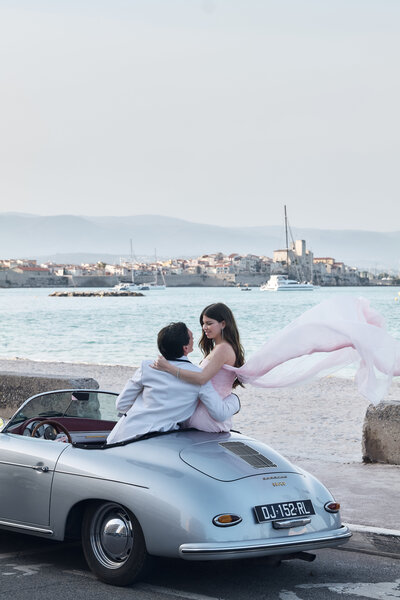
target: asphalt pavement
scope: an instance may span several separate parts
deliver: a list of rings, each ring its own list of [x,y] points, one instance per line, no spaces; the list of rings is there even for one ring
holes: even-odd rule
[[[16,535],[2,531],[0,535],[0,600],[53,600],[57,598],[68,600],[183,600],[282,600],[334,600],[341,596],[353,600],[400,599],[399,561],[393,558],[354,552],[345,552],[340,549],[322,549],[317,551],[316,561],[310,563],[299,560],[289,560],[279,563],[263,558],[232,561],[205,562],[159,559],[143,580],[125,588],[113,587],[98,581],[88,568],[79,545],[53,542],[20,534]]]
[[[353,550],[359,550],[397,558],[400,558],[400,466],[377,463],[345,463],[320,461],[307,459],[295,459],[293,462],[317,477],[331,492],[336,500],[341,504],[341,511],[342,521],[348,525],[353,534],[352,540],[344,547]]]

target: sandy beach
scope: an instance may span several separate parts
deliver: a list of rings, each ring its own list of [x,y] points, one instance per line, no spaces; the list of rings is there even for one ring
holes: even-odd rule
[[[361,462],[361,443],[363,422],[368,403],[358,392],[354,382],[348,379],[329,376],[306,385],[289,388],[270,390],[256,388],[249,386],[245,389],[236,388],[241,400],[241,412],[234,417],[234,428],[244,433],[258,438],[292,459],[300,458],[317,459],[336,462]],[[23,359],[0,359],[0,372],[26,374],[67,376],[76,377],[91,377],[98,381],[100,389],[117,392],[121,390],[136,368],[120,365],[104,365],[58,362],[42,362]],[[400,399],[400,383],[394,382],[387,399]]]

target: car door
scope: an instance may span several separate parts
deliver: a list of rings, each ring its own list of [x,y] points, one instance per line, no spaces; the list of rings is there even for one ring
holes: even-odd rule
[[[23,436],[0,431],[0,520],[3,524],[14,523],[22,527],[29,526],[46,528],[49,524],[49,514],[51,490],[55,466],[60,455],[70,445],[47,440]]]

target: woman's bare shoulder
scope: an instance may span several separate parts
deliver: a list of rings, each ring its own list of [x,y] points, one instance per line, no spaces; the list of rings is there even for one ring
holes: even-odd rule
[[[234,351],[231,345],[227,342],[222,342],[214,347],[214,348],[208,357],[209,360],[211,360],[218,357],[222,362],[224,364],[234,365],[236,360],[236,356]]]

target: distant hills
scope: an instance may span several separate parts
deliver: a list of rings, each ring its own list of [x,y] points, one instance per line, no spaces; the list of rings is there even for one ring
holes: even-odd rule
[[[69,215],[45,216],[17,213],[0,213],[0,258],[35,258],[41,261],[48,260],[59,262],[95,262],[102,260],[109,262],[118,262],[121,257],[130,257],[130,239],[137,259],[153,259],[156,251],[158,257],[186,257],[221,251],[228,254],[235,252],[271,256],[274,250],[285,246],[283,227],[275,226],[240,227],[222,227],[185,221],[180,219],[161,216],[145,215],[114,217],[89,217]],[[317,257],[330,256],[349,265],[369,269],[399,269],[400,249],[400,232],[371,232],[356,230],[300,229],[292,227],[293,239],[306,239],[308,247]]]

